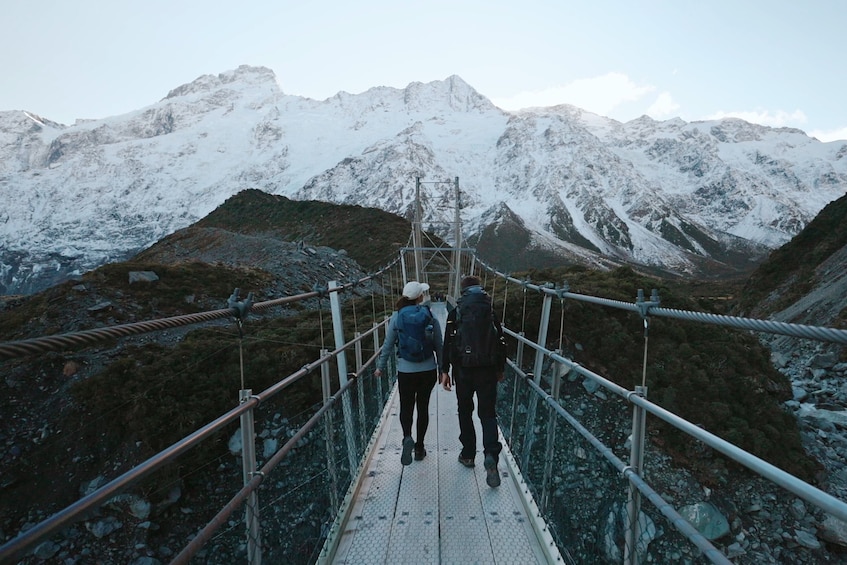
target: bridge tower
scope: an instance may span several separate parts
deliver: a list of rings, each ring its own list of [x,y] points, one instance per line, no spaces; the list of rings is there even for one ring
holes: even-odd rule
[[[460,282],[463,275],[463,262],[473,258],[473,249],[463,248],[461,220],[461,203],[458,177],[447,181],[425,181],[416,176],[414,215],[412,223],[411,246],[401,249],[404,283],[411,279],[407,274],[405,258],[406,253],[412,252],[414,259],[414,279],[429,284],[434,288],[446,289],[446,296],[454,299],[458,297],[460,289]],[[452,232],[452,246],[441,239],[433,240],[433,234],[427,234],[423,228],[423,204],[421,196],[421,187],[426,184],[441,185],[451,185],[454,214],[449,227],[440,233]]]

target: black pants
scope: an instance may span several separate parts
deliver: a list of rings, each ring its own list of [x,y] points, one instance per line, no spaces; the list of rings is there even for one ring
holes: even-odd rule
[[[398,388],[400,399],[400,421],[404,437],[412,436],[412,429],[413,411],[417,409],[416,429],[417,433],[415,448],[424,449],[424,441],[429,421],[428,406],[431,394],[437,379],[437,370],[433,369],[428,371],[409,373],[398,372]]]
[[[474,408],[474,394],[476,394],[478,405],[477,412],[481,425],[483,438],[483,453],[493,455],[495,461],[499,461],[499,454],[502,449],[502,445],[499,441],[496,417],[496,402],[498,378],[494,367],[478,367],[468,368],[454,367],[454,372],[459,375],[454,379],[457,397],[460,434],[459,438],[462,445],[462,457],[473,458],[477,449],[477,439],[472,417]]]

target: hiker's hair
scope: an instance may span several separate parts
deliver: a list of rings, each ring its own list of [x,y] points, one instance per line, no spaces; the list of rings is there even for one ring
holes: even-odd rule
[[[412,305],[416,305],[418,303],[418,299],[410,299],[402,295],[397,301],[395,305],[395,309],[399,311],[401,308]]]
[[[481,285],[481,281],[479,277],[474,275],[469,275],[464,277],[461,281],[461,286],[460,284],[462,290],[471,286],[477,286]]]

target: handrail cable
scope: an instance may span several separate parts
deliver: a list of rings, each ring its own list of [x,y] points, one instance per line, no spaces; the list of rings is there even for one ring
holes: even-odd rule
[[[823,509],[841,520],[847,521],[847,503],[842,501],[730,443],[647,400],[634,391],[630,391],[566,358],[516,334],[512,331],[504,328],[504,331],[542,353],[550,359],[564,364],[573,370],[591,379],[611,391],[623,397],[628,401],[643,408],[671,425],[720,452],[731,459],[743,465],[763,477]]]
[[[68,524],[75,518],[101,505],[107,500],[149,474],[175,459],[223,427],[239,418],[241,414],[254,407],[310,373],[324,363],[336,357],[349,346],[370,336],[382,326],[383,322],[335,350],[326,354],[258,394],[254,395],[229,411],[120,476],[16,537],[0,547],[0,564],[8,557],[21,555],[35,544]]]
[[[171,561],[171,565],[189,563],[190,559],[212,538],[214,533],[224,524],[234,511],[238,510],[250,494],[258,488],[267,476],[311,429],[320,422],[324,414],[336,403],[341,399],[343,394],[354,384],[359,382],[359,378],[366,368],[376,361],[379,352],[375,352],[366,362],[359,373],[350,373],[350,379],[342,386],[321,407],[265,464],[238,493],[234,495],[226,505],[196,534],[185,548]]]
[[[847,330],[790,323],[714,314],[651,306],[648,314],[653,315],[725,326],[762,332],[835,343],[847,344]],[[638,304],[574,293],[568,291],[560,293],[562,297],[595,304],[641,313],[642,309]],[[532,284],[528,281],[516,279],[496,270],[496,274],[514,282],[544,293],[558,295],[558,291],[542,286]],[[478,261],[486,268],[490,268],[484,262]]]
[[[227,308],[148,321],[137,322],[62,334],[0,343],[0,361],[51,351],[61,350],[93,344],[112,339],[216,320],[232,316],[238,318],[243,314],[236,306]],[[320,296],[322,291],[315,291],[249,304],[249,311],[260,311]],[[324,292],[338,292],[350,290],[354,286],[368,281],[391,268],[400,259],[394,261],[376,272],[361,278],[353,283],[344,284]]]
[[[565,419],[571,427],[585,439],[625,477],[636,486],[676,528],[681,533],[701,550],[705,556],[714,563],[729,564],[732,563],[718,550],[692,525],[686,520],[633,470],[617,457],[611,449],[605,445],[558,403],[555,398],[534,382],[531,374],[524,372],[511,361],[507,359],[508,363],[533,391],[555,410],[559,416]]]

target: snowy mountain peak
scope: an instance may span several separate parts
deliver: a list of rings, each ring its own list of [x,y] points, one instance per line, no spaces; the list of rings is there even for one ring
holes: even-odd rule
[[[241,65],[237,69],[221,73],[217,75],[202,75],[190,83],[182,85],[170,91],[164,99],[170,99],[185,96],[191,94],[207,94],[225,87],[254,88],[269,88],[271,92],[281,92],[274,71],[265,67],[257,67],[246,65]]]
[[[497,111],[496,107],[485,97],[480,94],[457,75],[453,75],[442,81],[435,81],[427,83],[414,82],[408,85],[405,91],[405,102],[411,108],[417,110],[428,108],[441,108],[445,107],[456,112],[468,112],[475,111],[480,112]]]
[[[827,203],[847,193],[847,144],[822,144],[797,130],[768,128],[733,119],[688,123],[680,119],[656,121],[646,117],[623,123],[568,105],[505,113],[456,75],[440,81],[410,83],[405,89],[376,87],[357,95],[341,92],[323,101],[283,94],[271,69],[245,66],[216,75],[206,75],[172,90],[165,99],[133,112],[63,127],[26,112],[0,112],[0,293],[29,292],[110,260],[121,259],[202,218],[235,193],[251,188],[295,199],[313,199],[374,207],[404,215],[414,198],[416,177],[423,178],[424,226],[450,239],[453,213],[453,179],[459,178],[464,236],[478,242],[492,265],[513,270],[532,266],[526,258],[543,256],[545,261],[578,260],[593,265],[630,262],[684,274],[728,273],[743,268],[800,231]]]

